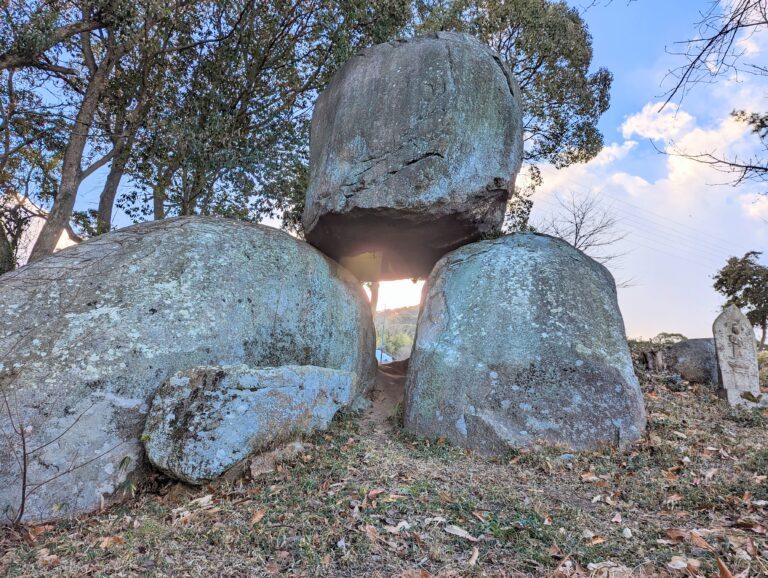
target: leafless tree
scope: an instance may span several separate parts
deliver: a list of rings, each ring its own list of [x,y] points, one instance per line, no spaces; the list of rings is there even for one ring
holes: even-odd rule
[[[589,193],[580,196],[571,192],[566,194],[555,194],[555,207],[548,217],[533,224],[534,230],[560,238],[587,254],[600,263],[609,265],[614,269],[618,268],[619,260],[627,253],[616,250],[616,245],[628,236],[621,228],[619,219],[613,211],[604,205],[596,195]],[[617,287],[626,288],[634,286],[634,281],[630,279],[617,281]]]
[[[763,75],[768,74],[768,67],[747,62],[743,59],[747,50],[739,43],[740,39],[748,37],[768,25],[768,3],[764,0],[733,0],[729,2],[717,0],[710,2],[708,9],[701,13],[701,18],[697,24],[698,34],[696,38],[683,41],[684,50],[675,54],[685,57],[687,63],[669,73],[676,78],[676,83],[667,94],[666,105],[676,99],[681,100],[696,84],[713,82],[724,74],[744,72]]]
[[[676,80],[674,86],[669,91],[662,109],[674,100],[681,101],[692,88],[703,83],[712,83],[724,75],[745,74],[768,76],[768,67],[761,63],[749,62],[744,41],[757,32],[768,28],[768,2],[764,0],[715,0],[710,3],[708,9],[702,13],[697,25],[697,37],[680,43],[685,47],[676,54],[685,58],[687,63],[669,72]],[[666,152],[671,155],[684,157],[730,175],[734,185],[747,181],[762,183],[768,182],[768,163],[766,159],[768,150],[768,114],[735,110],[731,113],[733,118],[750,126],[762,145],[762,151],[750,157],[725,157],[716,151],[694,152],[680,149],[673,144]]]
[[[599,262],[606,263],[617,259],[623,255],[609,249],[625,238],[627,234],[619,229],[619,217],[603,206],[597,196],[593,194],[577,195],[573,192],[563,195],[555,194],[556,209],[544,220],[534,225],[538,231],[563,239],[576,248],[586,253]]]

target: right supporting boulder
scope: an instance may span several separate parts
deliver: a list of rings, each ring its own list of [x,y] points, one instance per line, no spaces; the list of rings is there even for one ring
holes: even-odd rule
[[[589,450],[606,444],[621,447],[639,438],[646,425],[643,398],[633,369],[613,278],[606,268],[560,239],[533,233],[515,233],[497,239],[470,244],[448,254],[437,263],[427,282],[406,384],[404,427],[413,433],[429,438],[444,437],[453,443],[487,455],[502,455],[511,448],[542,444],[557,444],[573,450]]]

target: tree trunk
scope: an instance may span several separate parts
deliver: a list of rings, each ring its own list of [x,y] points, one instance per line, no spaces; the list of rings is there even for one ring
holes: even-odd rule
[[[760,351],[766,350],[765,349],[766,338],[766,334],[768,327],[768,320],[767,320],[763,322],[762,327],[762,331],[760,343]]]
[[[111,163],[110,170],[100,197],[97,218],[97,235],[111,231],[112,212],[119,184],[124,173],[133,143],[133,138],[121,139],[115,144],[115,154]]]
[[[0,275],[14,269],[15,267],[15,259],[12,244],[2,227],[0,227]]]
[[[380,285],[378,281],[370,283],[370,293],[371,291],[370,300],[371,310],[373,315],[375,315],[378,302],[379,294],[379,289]]]
[[[166,196],[165,192],[170,184],[177,168],[176,163],[172,162],[161,172],[159,172],[159,177],[153,189],[153,198],[154,220],[160,220],[165,218],[165,210],[164,203]]]
[[[82,160],[89,133],[100,98],[107,84],[108,77],[115,63],[114,51],[110,48],[89,82],[73,126],[63,159],[60,184],[52,208],[40,233],[29,258],[30,262],[43,258],[53,252],[72,214],[82,174]]]
[[[663,356],[663,352],[660,350],[648,350],[643,352],[644,361],[647,369],[650,371],[657,371],[655,372],[665,371],[666,367]]]

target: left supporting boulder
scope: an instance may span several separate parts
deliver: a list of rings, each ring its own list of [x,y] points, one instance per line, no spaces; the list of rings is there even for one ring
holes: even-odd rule
[[[155,393],[142,436],[148,458],[153,465],[170,476],[192,484],[200,484],[216,479],[250,455],[266,449],[295,435],[326,429],[337,411],[351,402],[353,373],[312,366],[285,366],[273,368],[240,367],[201,367],[179,372],[166,381]]]
[[[171,219],[134,226],[101,236],[0,277],[0,519],[14,519],[23,506],[25,520],[46,520],[91,511],[140,477],[145,460],[140,438],[153,392],[179,370],[202,366],[254,366],[312,365],[352,373],[352,399],[367,391],[375,377],[374,333],[369,304],[356,278],[309,245],[273,228],[223,219],[194,217]]]

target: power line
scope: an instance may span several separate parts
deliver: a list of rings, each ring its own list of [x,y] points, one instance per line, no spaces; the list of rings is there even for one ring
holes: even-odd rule
[[[704,264],[702,261],[710,259],[716,260],[718,263],[724,260],[724,254],[730,252],[723,250],[716,250],[703,248],[700,244],[678,232],[665,230],[652,222],[646,222],[635,219],[631,216],[622,214],[622,218],[628,221],[634,221],[634,225],[627,233],[651,243],[658,244],[660,252],[666,252],[662,249],[673,247],[683,249],[688,253],[692,253],[700,259],[700,263]],[[655,236],[651,236],[644,231],[636,229],[637,224],[644,226],[650,224],[657,232]],[[543,204],[563,210],[562,208],[546,201],[540,200]],[[679,235],[679,238],[670,237],[670,235]],[[677,256],[684,258],[682,254]]]

